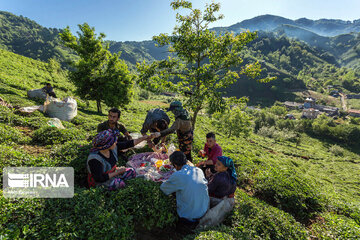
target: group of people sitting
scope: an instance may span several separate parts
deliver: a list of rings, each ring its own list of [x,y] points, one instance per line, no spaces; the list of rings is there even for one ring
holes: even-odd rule
[[[119,157],[126,158],[122,150],[131,148],[143,141],[147,141],[149,147],[156,151],[158,145],[164,144],[167,135],[176,132],[178,137],[179,146],[179,150],[172,153],[169,157],[170,162],[176,170],[170,177],[170,178],[161,184],[160,188],[167,196],[176,192],[177,210],[180,219],[179,226],[184,226],[192,229],[198,224],[200,219],[206,214],[210,207],[215,205],[225,198],[233,198],[236,187],[236,182],[237,176],[232,158],[222,156],[222,149],[216,142],[215,133],[207,133],[204,149],[199,152],[199,155],[207,159],[193,166],[191,154],[193,137],[193,131],[189,113],[182,106],[181,102],[175,101],[170,104],[169,110],[175,115],[175,120],[171,127],[168,127],[170,123],[170,119],[164,110],[158,108],[148,111],[141,132],[142,136],[133,140],[129,133],[123,125],[118,122],[121,112],[117,109],[113,108],[109,112],[107,121],[98,125],[98,133],[93,140],[92,147],[89,155],[87,159],[88,181],[89,186],[93,187],[101,185],[111,190],[115,190],[124,187],[126,180],[136,177],[135,169],[123,167],[118,167],[117,164]],[[146,132],[150,132],[149,136]]]

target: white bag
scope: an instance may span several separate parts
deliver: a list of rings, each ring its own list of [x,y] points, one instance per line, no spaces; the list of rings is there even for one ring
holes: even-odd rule
[[[228,213],[231,212],[235,204],[235,200],[234,198],[230,198],[224,197],[217,205],[212,208],[209,209],[206,213],[200,220],[198,225],[197,228],[205,228],[219,225],[225,218]]]
[[[60,120],[57,118],[51,118],[47,123],[49,126],[58,128],[59,129],[65,129],[65,128],[62,124]]]
[[[49,116],[53,118],[57,118],[64,121],[71,121],[77,114],[77,104],[76,100],[70,97],[67,97],[62,101],[58,99],[54,98],[48,98],[44,104],[44,112],[48,114]]]
[[[44,89],[32,89],[34,90],[30,90],[27,92],[27,96],[30,98],[38,98],[43,99],[45,100],[47,96],[47,94],[42,90]]]

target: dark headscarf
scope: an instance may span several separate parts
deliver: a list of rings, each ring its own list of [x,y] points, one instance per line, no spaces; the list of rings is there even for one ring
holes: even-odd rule
[[[231,173],[231,177],[234,182],[236,182],[237,178],[237,176],[233,160],[231,158],[224,156],[220,156],[216,158],[226,167],[228,167],[229,174],[230,173]]]
[[[111,147],[117,140],[119,133],[117,130],[108,129],[98,133],[93,140],[92,144],[93,146],[90,151],[90,152],[94,152],[107,149]]]

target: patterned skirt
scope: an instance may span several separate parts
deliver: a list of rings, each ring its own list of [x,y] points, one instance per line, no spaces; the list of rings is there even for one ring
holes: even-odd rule
[[[186,155],[190,153],[191,153],[192,148],[193,136],[193,130],[183,133],[179,132],[181,131],[177,131],[177,133],[179,144],[179,149]]]

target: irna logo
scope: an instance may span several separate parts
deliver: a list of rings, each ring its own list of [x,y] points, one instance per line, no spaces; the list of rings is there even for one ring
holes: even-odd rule
[[[8,173],[8,186],[16,188],[17,187],[23,188],[30,187],[69,187],[69,185],[66,179],[65,174],[52,174],[52,176],[49,174],[16,174]]]

